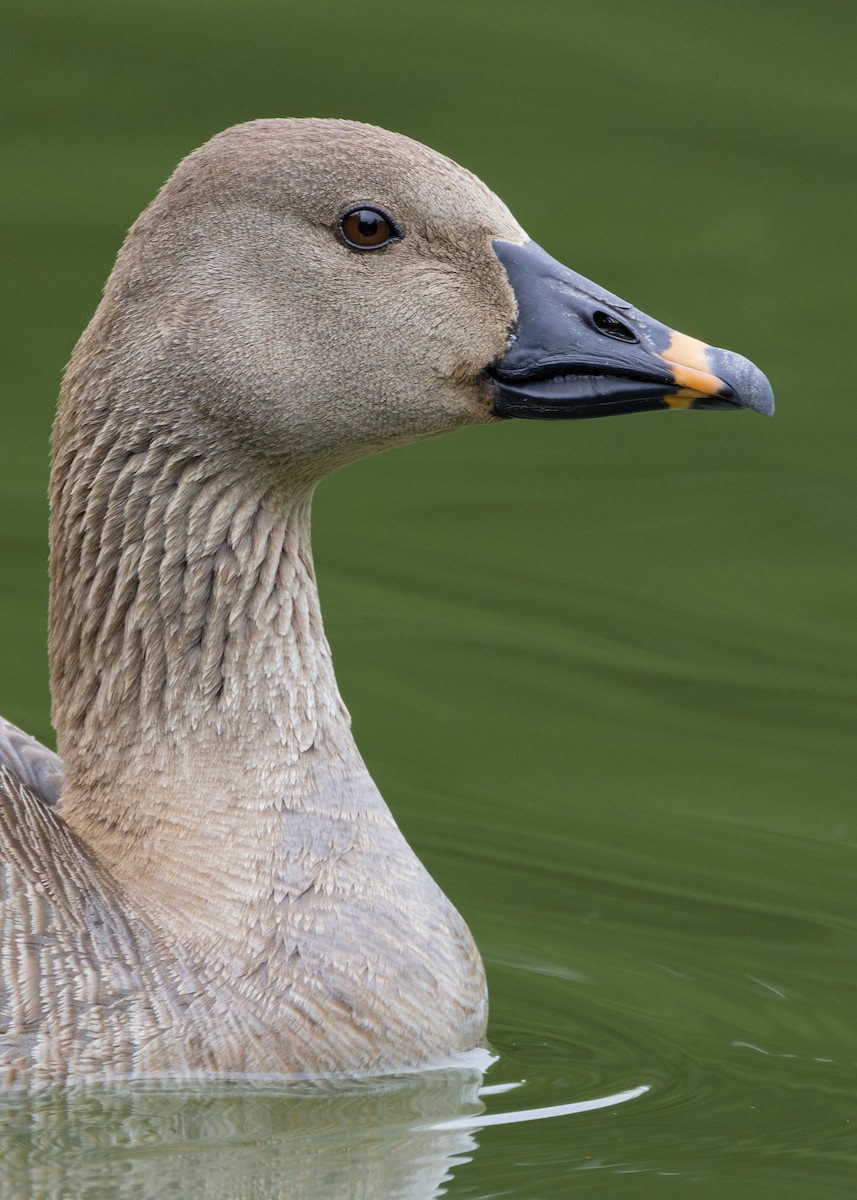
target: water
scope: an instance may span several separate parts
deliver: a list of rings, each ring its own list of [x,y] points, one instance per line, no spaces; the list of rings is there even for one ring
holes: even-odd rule
[[[182,153],[223,125],[255,115],[306,113],[353,115],[413,133],[484,174],[548,251],[677,328],[750,355],[771,375],[780,407],[774,422],[744,414],[662,414],[569,425],[512,424],[463,433],[365,461],[329,479],[319,491],[314,536],[329,633],[360,746],[409,839],[472,926],[489,969],[493,1063],[386,1080],[285,1089],[274,1083],[80,1090],[0,1097],[0,1197],[433,1197],[540,1199],[571,1196],[851,1197],[857,1169],[857,818],[855,776],[855,434],[850,335],[854,292],[843,243],[855,208],[853,6],[839,2],[723,4],[436,3],[429,12],[326,0],[305,11],[254,0],[237,9],[225,3],[50,3],[7,13],[4,187],[0,208],[8,266],[0,476],[0,712],[49,739],[44,651],[47,440],[59,369],[91,311],[123,231]]]

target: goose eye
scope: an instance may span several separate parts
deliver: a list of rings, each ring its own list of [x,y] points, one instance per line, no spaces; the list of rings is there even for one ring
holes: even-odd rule
[[[353,248],[362,250],[375,249],[401,239],[403,233],[390,216],[379,209],[370,207],[356,207],[345,212],[340,219],[339,225],[341,236],[345,243]]]

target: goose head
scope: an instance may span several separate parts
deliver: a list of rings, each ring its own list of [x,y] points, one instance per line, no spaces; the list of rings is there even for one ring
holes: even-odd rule
[[[96,334],[100,353],[77,355],[78,368],[110,377],[112,364],[121,363],[122,386],[109,388],[111,405],[139,412],[143,393],[148,422],[171,441],[238,452],[318,478],[340,464],[391,445],[505,417],[578,418],[653,409],[743,406],[770,413],[774,401],[765,377],[745,359],[674,332],[556,261],[530,239],[503,203],[468,170],[406,137],[347,120],[258,120],[224,131],[187,158],[132,228],[107,287]]]

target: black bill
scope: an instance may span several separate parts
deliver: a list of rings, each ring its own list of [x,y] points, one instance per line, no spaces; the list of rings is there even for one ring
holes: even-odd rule
[[[774,397],[767,379],[749,360],[677,332],[656,321],[559,263],[531,240],[521,245],[495,240],[493,248],[504,267],[517,300],[518,316],[507,353],[488,370],[499,391],[493,411],[502,417],[577,419],[661,409],[703,408],[748,408],[771,416],[774,410]]]

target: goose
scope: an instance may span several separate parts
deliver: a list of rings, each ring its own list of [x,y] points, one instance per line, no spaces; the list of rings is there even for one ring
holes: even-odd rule
[[[769,382],[747,359],[673,331],[555,260],[526,234],[505,205],[474,174],[414,140],[369,125],[334,119],[265,119],[231,127],[188,156],[132,227],[64,375],[54,431],[51,488],[50,665],[58,756],[7,722],[0,726],[0,1075],[7,1087],[139,1078],[383,1074],[449,1060],[484,1044],[488,1000],[482,963],[466,924],[408,846],[359,755],[337,687],[322,623],[309,540],[313,489],[326,474],[364,455],[466,426],[515,418],[570,419],[673,409],[774,409]]]

